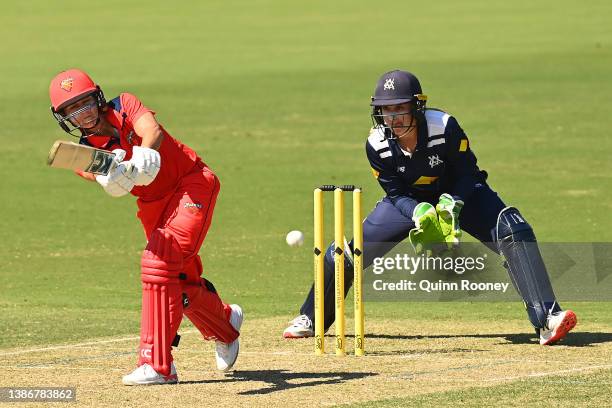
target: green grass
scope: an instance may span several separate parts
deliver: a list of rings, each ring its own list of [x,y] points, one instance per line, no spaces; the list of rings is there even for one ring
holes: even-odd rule
[[[431,105],[453,113],[469,136],[482,168],[489,172],[491,184],[508,204],[517,205],[533,225],[540,240],[568,242],[612,241],[612,221],[609,191],[612,186],[611,139],[608,134],[612,57],[611,4],[601,0],[582,5],[570,1],[514,2],[467,1],[459,2],[376,4],[368,1],[300,2],[261,1],[153,2],[149,1],[89,3],[31,1],[6,3],[0,16],[0,157],[2,226],[0,234],[0,348],[55,343],[137,332],[140,299],[138,261],[144,242],[132,198],[111,199],[95,184],[86,184],[68,172],[46,169],[45,158],[52,141],[65,136],[48,115],[47,83],[56,72],[74,66],[88,70],[110,98],[123,91],[133,92],[158,113],[158,119],[173,135],[196,149],[221,178],[222,187],[212,227],[203,249],[205,272],[227,300],[240,302],[251,316],[274,316],[296,312],[311,280],[311,254],[308,248],[288,249],[283,236],[291,229],[305,230],[307,242],[311,241],[312,186],[323,183],[352,183],[364,186],[364,210],[370,209],[383,194],[370,172],[363,148],[369,125],[369,98],[380,73],[397,67],[411,70],[419,76]],[[431,319],[454,314],[482,325],[494,318],[525,319],[520,305],[502,304],[487,309],[478,304],[376,304],[368,304],[368,318],[402,315],[408,310],[415,319]],[[581,303],[575,307],[602,325],[611,325],[607,303]],[[515,385],[503,385],[498,392],[508,396]]]
[[[415,407],[450,406],[469,407],[497,406],[502,407],[521,407],[540,404],[544,401],[548,404],[556,406],[567,407],[579,406],[584,407],[600,407],[609,405],[609,387],[612,380],[612,372],[608,370],[589,374],[568,376],[560,378],[555,376],[527,378],[505,384],[484,387],[480,386],[454,391],[419,395],[412,397],[383,400],[369,403],[351,405],[365,408],[410,406]]]

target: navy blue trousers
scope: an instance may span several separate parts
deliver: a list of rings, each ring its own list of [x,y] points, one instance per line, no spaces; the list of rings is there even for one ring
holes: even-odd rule
[[[364,269],[371,265],[374,258],[382,257],[400,242],[407,238],[411,229],[415,227],[414,222],[402,215],[387,197],[379,202],[363,223],[364,251],[363,265]],[[495,242],[495,231],[498,215],[506,206],[497,194],[486,183],[478,184],[470,198],[465,203],[460,215],[460,223],[462,230],[468,233],[482,242],[494,251],[498,252]],[[335,317],[335,289],[333,248],[333,242],[328,248],[325,255],[325,289],[324,293],[325,331],[333,324]],[[300,310],[301,314],[307,315],[314,322],[314,288],[312,287]],[[352,265],[347,261],[345,265],[345,298],[353,282],[353,272]],[[413,204],[413,209],[419,203],[415,200]],[[349,245],[352,249],[352,240]],[[435,205],[437,201],[430,204]]]

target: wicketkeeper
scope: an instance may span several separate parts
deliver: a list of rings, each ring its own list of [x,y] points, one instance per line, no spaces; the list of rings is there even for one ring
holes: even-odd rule
[[[120,197],[130,193],[137,197],[138,216],[143,225],[147,241],[141,260],[142,312],[138,367],[130,374],[122,378],[125,385],[163,384],[176,383],[178,379],[171,351],[172,346],[178,344],[177,332],[184,313],[207,340],[216,339],[216,362],[219,370],[229,370],[235,363],[239,350],[239,333],[243,318],[241,307],[223,303],[212,283],[202,277],[203,268],[198,252],[209,228],[220,186],[219,180],[194,151],[174,138],[157,122],[153,111],[144,106],[137,97],[126,92],[107,102],[102,91],[86,73],[75,68],[59,73],[50,83],[51,110],[60,127],[70,134],[79,138],[79,143],[115,152],[115,164],[109,174],[104,176],[78,172],[80,176],[98,183],[111,197]]]
[[[563,338],[577,323],[576,315],[570,310],[563,311],[556,299],[531,226],[515,207],[507,206],[486,182],[487,173],[479,169],[468,138],[454,117],[441,110],[426,108],[427,97],[423,93],[418,79],[409,72],[396,70],[383,74],[379,79],[371,102],[373,125],[366,143],[366,153],[373,172],[386,194],[364,221],[363,227],[364,247],[364,268],[372,264],[374,258],[383,256],[401,241],[408,238],[417,253],[435,251],[440,244],[451,247],[457,244],[463,230],[475,237],[494,251],[504,256],[509,275],[526,306],[528,316],[543,345],[553,344]],[[314,287],[301,307],[300,314],[283,333],[286,338],[311,337],[314,333]],[[334,294],[334,247],[332,242],[325,255],[325,331],[331,326],[335,319]],[[353,281],[353,270],[350,257],[345,257],[345,297]]]

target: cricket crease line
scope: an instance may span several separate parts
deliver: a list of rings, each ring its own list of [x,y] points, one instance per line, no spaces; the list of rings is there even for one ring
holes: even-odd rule
[[[70,349],[88,346],[92,346],[102,344],[115,343],[129,341],[139,340],[141,338],[138,336],[131,336],[129,337],[91,341],[80,343],[69,344],[37,348],[15,351],[8,352],[4,352],[0,353],[0,357],[23,354],[40,352],[52,350],[66,349]],[[188,330],[181,333],[186,334],[196,333],[198,330]]]
[[[116,352],[109,354],[97,356],[82,356],[78,357],[62,358],[61,360],[44,362],[40,363],[29,363],[19,364],[15,367],[40,367],[63,366],[67,364],[72,364],[76,362],[88,361],[97,360],[110,360],[119,357],[137,354],[131,351],[129,352],[122,351],[124,352]]]
[[[81,367],[59,366],[1,366],[2,369],[13,370],[73,370],[80,371],[78,370],[93,371],[110,371],[123,372],[126,370],[119,368],[95,367]]]

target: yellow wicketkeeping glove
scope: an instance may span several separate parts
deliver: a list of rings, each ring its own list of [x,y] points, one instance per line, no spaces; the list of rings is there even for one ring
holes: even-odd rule
[[[461,236],[461,231],[459,223],[459,214],[464,205],[463,201],[454,199],[450,194],[445,193],[440,196],[438,204],[436,206],[436,210],[439,220],[440,228],[449,249],[451,249],[459,244],[459,240]]]
[[[432,205],[426,202],[421,202],[414,208],[412,218],[416,226],[409,233],[409,240],[415,251],[418,254],[425,252],[427,256],[431,256],[436,250],[440,244],[446,242],[441,228],[436,210]]]

